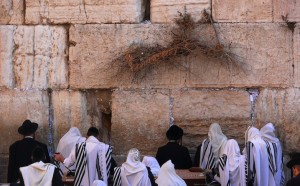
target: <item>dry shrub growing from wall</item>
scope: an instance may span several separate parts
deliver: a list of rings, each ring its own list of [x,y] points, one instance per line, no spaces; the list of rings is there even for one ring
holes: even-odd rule
[[[179,18],[174,20],[176,26],[172,29],[171,33],[172,41],[165,47],[158,45],[154,46],[150,46],[141,44],[133,44],[121,55],[118,58],[114,59],[112,64],[117,66],[117,71],[116,75],[117,79],[125,78],[121,75],[128,71],[131,73],[133,82],[140,82],[150,73],[153,68],[158,68],[163,63],[183,67],[180,69],[189,70],[182,65],[173,63],[177,63],[173,59],[178,57],[187,56],[194,52],[200,53],[210,58],[218,58],[227,63],[237,63],[237,60],[235,59],[235,55],[225,50],[225,47],[219,42],[216,29],[215,28],[210,14],[205,11],[203,11],[202,19],[200,21],[196,22],[193,20],[190,14],[186,13],[183,14],[179,12]],[[213,26],[214,30],[215,38],[217,41],[215,44],[202,42],[201,38],[195,37],[195,29],[202,24]]]

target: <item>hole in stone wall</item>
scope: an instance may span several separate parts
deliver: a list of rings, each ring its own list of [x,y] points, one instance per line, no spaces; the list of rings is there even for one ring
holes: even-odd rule
[[[143,21],[150,21],[150,0],[143,0],[143,2],[145,9]]]

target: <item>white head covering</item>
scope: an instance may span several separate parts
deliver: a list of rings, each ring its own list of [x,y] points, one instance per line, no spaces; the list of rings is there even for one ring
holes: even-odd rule
[[[81,134],[78,128],[76,127],[71,127],[67,133],[60,139],[57,147],[56,152],[60,152],[64,157],[68,157],[72,150],[76,145],[76,144],[84,141],[85,139]],[[67,172],[67,169],[62,165],[60,165],[60,167],[63,172]],[[72,166],[71,169],[73,168]]]
[[[275,128],[273,124],[271,123],[267,123],[265,126],[260,129],[260,133],[263,139],[264,139],[273,143],[279,143],[279,139],[275,136]]]
[[[150,167],[152,173],[154,177],[157,177],[158,175],[159,169],[160,171],[160,166],[157,160],[156,159],[156,158],[149,156],[144,156],[142,163],[143,163],[147,166]]]
[[[254,156],[252,157],[247,157],[248,159],[250,158],[254,160],[255,164],[256,174],[256,178],[254,184],[263,186],[265,185],[269,185],[269,173],[268,164],[269,166],[268,155],[266,145],[266,144],[261,137],[260,133],[258,129],[254,127],[251,127],[247,132],[247,139],[254,145],[253,150],[254,151],[250,153]]]
[[[211,123],[208,134],[212,147],[212,149],[215,159],[218,160],[218,158],[223,154],[221,153],[224,147],[224,145],[227,141],[227,138],[223,133],[219,124],[217,123],[213,123],[212,125]]]
[[[105,184],[106,183],[101,180],[95,180],[92,185],[93,186],[108,186]]]
[[[145,165],[141,162],[140,161],[140,154],[138,150],[139,149],[133,148],[128,152],[128,154],[126,162],[122,164],[121,171],[121,180],[122,186],[151,186],[151,183],[148,175],[148,171]]]
[[[177,175],[175,170],[174,165],[171,161],[172,160],[168,160],[167,162],[163,164],[159,172],[158,177],[155,182],[159,185],[157,186],[186,186],[186,184],[184,180],[180,177]]]

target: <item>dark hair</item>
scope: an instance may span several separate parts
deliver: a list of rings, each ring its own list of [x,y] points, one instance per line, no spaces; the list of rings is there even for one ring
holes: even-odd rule
[[[91,127],[88,129],[87,136],[92,136],[97,137],[99,134],[99,130],[95,127]]]
[[[166,133],[167,138],[170,140],[177,140],[181,139],[183,135],[183,131],[182,128],[181,128],[176,125],[172,125],[168,130]]]
[[[37,146],[32,152],[32,158],[33,162],[37,162],[41,161],[45,162],[45,158],[46,159],[44,150],[39,146]]]

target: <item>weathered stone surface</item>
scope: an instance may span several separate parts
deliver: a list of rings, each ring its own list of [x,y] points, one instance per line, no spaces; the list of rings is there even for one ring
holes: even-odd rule
[[[103,118],[103,114],[109,112],[110,108],[108,104],[110,98],[107,94],[102,91],[88,91],[84,92],[80,91],[74,91],[62,90],[60,91],[53,91],[52,96],[53,113],[54,139],[54,144],[56,149],[59,139],[72,127],[76,127],[80,130],[82,135],[85,136],[87,131],[89,127],[93,126],[100,129],[100,139],[105,142],[108,142],[110,137],[109,132],[111,127],[105,125],[107,124]]]
[[[212,7],[213,19],[218,22],[272,22],[272,10],[273,12],[272,4],[272,0],[257,0],[249,2],[250,1],[244,0],[238,0],[240,1],[232,0],[212,0]]]
[[[59,26],[0,26],[0,35],[1,39],[0,54],[0,59],[4,59],[1,65],[1,71],[8,71],[1,76],[0,86],[5,86],[10,87],[14,86],[21,89],[36,88],[45,89],[49,87],[56,89],[57,88],[67,88],[68,84],[67,57],[68,53],[67,46],[67,37],[66,28]]]
[[[132,25],[75,25],[70,27],[70,41],[74,46],[70,46],[70,62],[69,66],[70,76],[70,86],[73,88],[109,88],[123,86],[137,87],[150,86],[160,87],[164,86],[173,87],[184,84],[187,73],[175,65],[161,65],[146,76],[142,83],[137,85],[132,83],[131,74],[128,70],[117,74],[112,61],[124,53],[131,44],[136,44],[140,43],[145,45],[156,46],[157,44],[162,46],[166,45],[171,38],[170,26],[164,25],[149,25],[151,24],[136,25],[130,24]],[[185,61],[185,57],[178,59],[174,59],[172,62],[180,61],[181,60]]]
[[[211,4],[210,0],[151,0],[151,6],[150,10],[151,22],[154,23],[170,23],[174,22],[174,19],[179,17],[179,13],[177,12],[185,13],[185,12],[190,14],[194,20],[195,21],[199,21],[201,18],[201,12],[205,9],[209,11],[210,11],[210,4]]]
[[[300,20],[300,2],[296,0],[275,0],[273,1],[274,11],[274,21],[277,22],[283,22],[282,16],[287,16],[288,21],[294,22],[292,21],[299,22]]]
[[[240,144],[244,144],[244,133],[249,125],[250,123],[250,104],[248,92],[240,90],[215,90],[190,90],[174,92],[172,95],[174,99],[173,113],[176,124],[183,128],[184,132],[183,140],[183,144],[189,148],[191,152],[207,137],[209,126],[213,123],[219,123],[224,133],[227,137],[236,139]]]
[[[7,181],[7,171],[8,167],[7,169],[8,165],[8,155],[6,154],[1,154],[0,157],[0,170],[3,170],[1,171],[0,172],[0,181],[1,179],[3,183]]]
[[[294,50],[293,49],[294,59],[294,69],[293,67],[294,73],[294,86],[299,87],[300,87],[300,27],[299,25],[295,28],[294,32],[293,36],[294,36],[293,40],[293,44]]]
[[[199,55],[194,56],[192,55],[188,56],[188,60],[190,64],[190,70],[188,82],[190,87],[251,87],[255,86],[264,87],[287,87],[292,85],[292,80],[293,72],[292,68],[293,62],[293,54],[292,50],[293,44],[292,39],[292,32],[281,24],[232,24],[222,23],[224,24],[215,25],[217,29],[219,39],[222,44],[228,48],[226,50],[232,53],[237,63],[227,62],[221,59],[208,59],[207,57]]]
[[[112,102],[112,127],[111,131],[114,149],[114,154],[119,155],[126,155],[130,148],[138,148],[143,155],[155,155],[158,147],[166,143],[166,138],[165,133],[169,126],[169,96],[159,92],[151,91],[126,91],[118,90],[113,93]]]
[[[23,0],[1,0],[0,3],[0,24],[22,24],[24,21],[24,4]]]
[[[87,1],[75,0],[62,1],[56,0],[41,0],[43,1],[35,0],[26,0],[26,11],[25,22],[28,24],[46,24],[50,23],[54,24],[71,23],[111,23],[139,23],[143,19],[144,13],[144,6],[143,1],[137,0],[123,0],[119,1],[109,0],[103,1],[85,0]]]
[[[13,65],[12,60],[14,44],[13,41],[13,34],[14,26],[6,26],[0,25],[0,62],[1,60],[0,67],[0,87],[6,87],[11,88],[15,85],[14,84]]]
[[[296,88],[289,88],[287,89],[263,89],[260,94],[257,101],[256,108],[256,114],[257,118],[256,127],[260,128],[269,122],[273,123],[276,127],[276,133],[282,144],[284,153],[298,152],[300,147],[300,139],[299,135],[300,125],[299,126],[300,120],[299,112],[300,110],[300,89]]]
[[[8,153],[9,147],[13,142],[17,140],[22,139],[22,137],[17,131],[19,126],[20,127],[24,120],[28,119],[39,124],[39,127],[36,134],[36,138],[41,141],[47,144],[48,138],[48,111],[49,113],[48,104],[48,96],[46,91],[32,90],[23,91],[14,89],[15,90],[0,90],[0,131],[6,131],[1,133],[0,138],[1,143],[0,146],[0,153]]]

